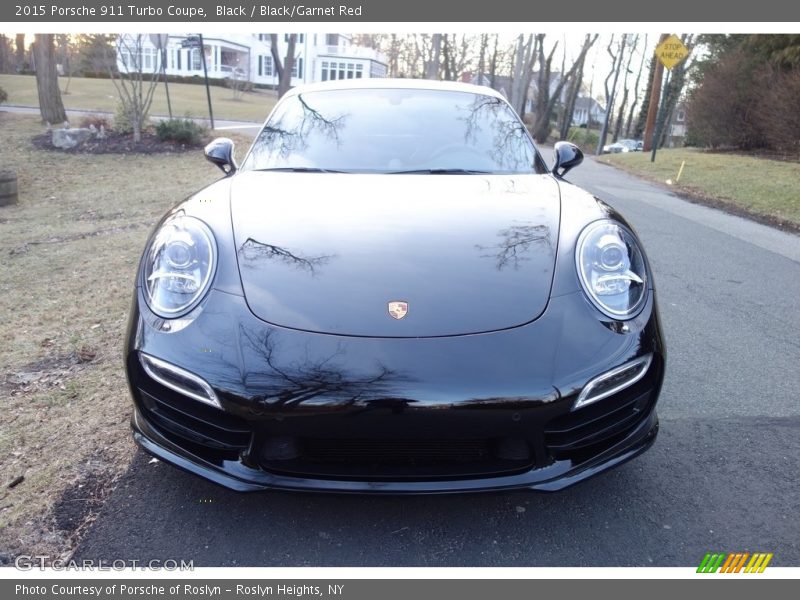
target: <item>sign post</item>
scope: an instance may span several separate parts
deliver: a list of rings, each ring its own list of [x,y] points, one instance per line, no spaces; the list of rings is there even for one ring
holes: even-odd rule
[[[677,36],[673,34],[661,41],[654,51],[659,61],[667,70],[666,76],[663,87],[663,94],[660,104],[655,133],[652,142],[651,162],[655,161],[657,149],[660,142],[666,116],[666,102],[671,71],[688,57],[690,51]]]

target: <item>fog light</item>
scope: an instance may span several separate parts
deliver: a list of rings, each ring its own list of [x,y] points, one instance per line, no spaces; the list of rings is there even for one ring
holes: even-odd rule
[[[198,401],[223,410],[213,389],[205,380],[185,370],[165,361],[140,352],[140,362],[146,373],[152,378],[166,387]]]
[[[632,385],[641,380],[648,370],[652,361],[652,354],[648,354],[622,365],[597,377],[586,384],[577,399],[573,407],[574,410],[603,399],[620,391]]]

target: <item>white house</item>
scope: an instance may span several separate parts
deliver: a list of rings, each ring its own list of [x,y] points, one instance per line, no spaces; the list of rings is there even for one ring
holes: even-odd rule
[[[573,125],[583,126],[588,125],[591,117],[591,124],[595,124],[602,123],[605,119],[605,110],[594,98],[586,97],[577,97],[573,114]]]
[[[338,79],[385,77],[387,72],[386,60],[378,51],[352,44],[351,36],[344,34],[311,34],[297,33],[291,85]],[[206,62],[209,79],[222,79],[233,76],[244,77],[255,84],[277,85],[278,78],[271,52],[271,34],[210,34],[203,37]],[[161,57],[157,47],[157,36],[141,35],[138,45],[134,34],[120,34],[117,43],[117,61],[119,70],[150,72],[161,69]],[[168,35],[165,56],[165,72],[169,75],[189,77],[203,75],[203,66],[199,48],[183,48],[183,42],[195,36],[185,33]],[[278,56],[285,57],[288,46],[289,34],[278,34]]]

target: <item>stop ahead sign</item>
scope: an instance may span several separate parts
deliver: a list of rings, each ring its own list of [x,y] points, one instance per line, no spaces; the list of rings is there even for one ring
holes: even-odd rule
[[[688,57],[690,51],[674,33],[657,46],[655,50],[655,54],[663,65],[670,70],[679,64]]]

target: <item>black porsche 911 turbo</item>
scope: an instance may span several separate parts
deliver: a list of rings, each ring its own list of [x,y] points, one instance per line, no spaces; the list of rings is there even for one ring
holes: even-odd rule
[[[577,146],[557,143],[553,169],[548,169],[519,118],[501,95],[485,87],[440,82],[373,79],[340,81],[294,88],[277,103],[240,166],[234,161],[232,141],[218,138],[206,147],[206,157],[227,175],[171,208],[151,235],[140,263],[125,352],[126,368],[134,405],[132,424],[136,441],[154,457],[238,491],[269,489],[372,493],[434,493],[524,489],[556,491],[633,458],[651,445],[659,429],[655,406],[664,375],[665,357],[650,268],[635,233],[615,210],[562,178],[583,159]]]

